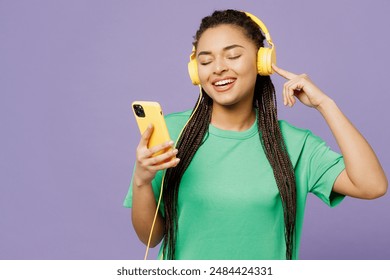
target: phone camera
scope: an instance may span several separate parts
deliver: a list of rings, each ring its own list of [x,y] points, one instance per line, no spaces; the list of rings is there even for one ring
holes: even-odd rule
[[[142,105],[137,104],[133,105],[133,106],[135,114],[139,117],[145,117],[145,113],[143,108]]]

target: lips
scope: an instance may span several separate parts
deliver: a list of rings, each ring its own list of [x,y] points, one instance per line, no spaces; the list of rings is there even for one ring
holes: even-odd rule
[[[232,78],[228,77],[227,78],[219,79],[213,81],[212,84],[215,90],[219,92],[226,91],[230,89],[234,84],[236,80],[236,78]]]

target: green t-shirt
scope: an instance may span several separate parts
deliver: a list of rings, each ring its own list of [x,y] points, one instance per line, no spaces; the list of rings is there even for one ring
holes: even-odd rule
[[[181,180],[178,199],[178,225],[176,259],[286,259],[286,250],[284,233],[285,229],[282,204],[272,170],[260,142],[256,122],[248,130],[239,132],[219,129],[210,124],[205,140],[196,153]],[[345,167],[342,156],[330,150],[323,141],[309,131],[296,128],[284,121],[279,122],[295,172],[297,192],[297,211],[295,245],[293,259],[297,259],[303,222],[307,193],[312,192],[328,205],[333,207],[343,199],[342,195],[332,192],[334,181]],[[190,115],[190,111],[167,115],[166,120],[171,138],[175,141]],[[159,172],[152,183],[153,189],[157,201],[161,186],[162,173]],[[131,184],[124,203],[125,207],[132,207],[132,189]]]

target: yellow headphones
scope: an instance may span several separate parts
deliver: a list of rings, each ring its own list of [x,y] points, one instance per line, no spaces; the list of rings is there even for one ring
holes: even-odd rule
[[[271,48],[260,47],[257,54],[257,64],[258,74],[262,76],[268,76],[273,73],[272,64],[276,64],[276,55],[275,48],[268,30],[265,25],[260,19],[253,15],[247,12],[244,13],[251,18],[260,28],[263,32],[266,40]],[[196,51],[194,46],[190,56],[190,60],[188,64],[188,70],[191,80],[194,85],[199,85],[200,83],[198,72],[198,68],[196,58]]]

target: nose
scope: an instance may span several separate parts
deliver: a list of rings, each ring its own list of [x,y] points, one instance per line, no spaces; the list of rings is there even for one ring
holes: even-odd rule
[[[218,58],[215,60],[215,64],[214,73],[216,74],[220,74],[228,70],[228,67],[226,63],[223,58]]]

